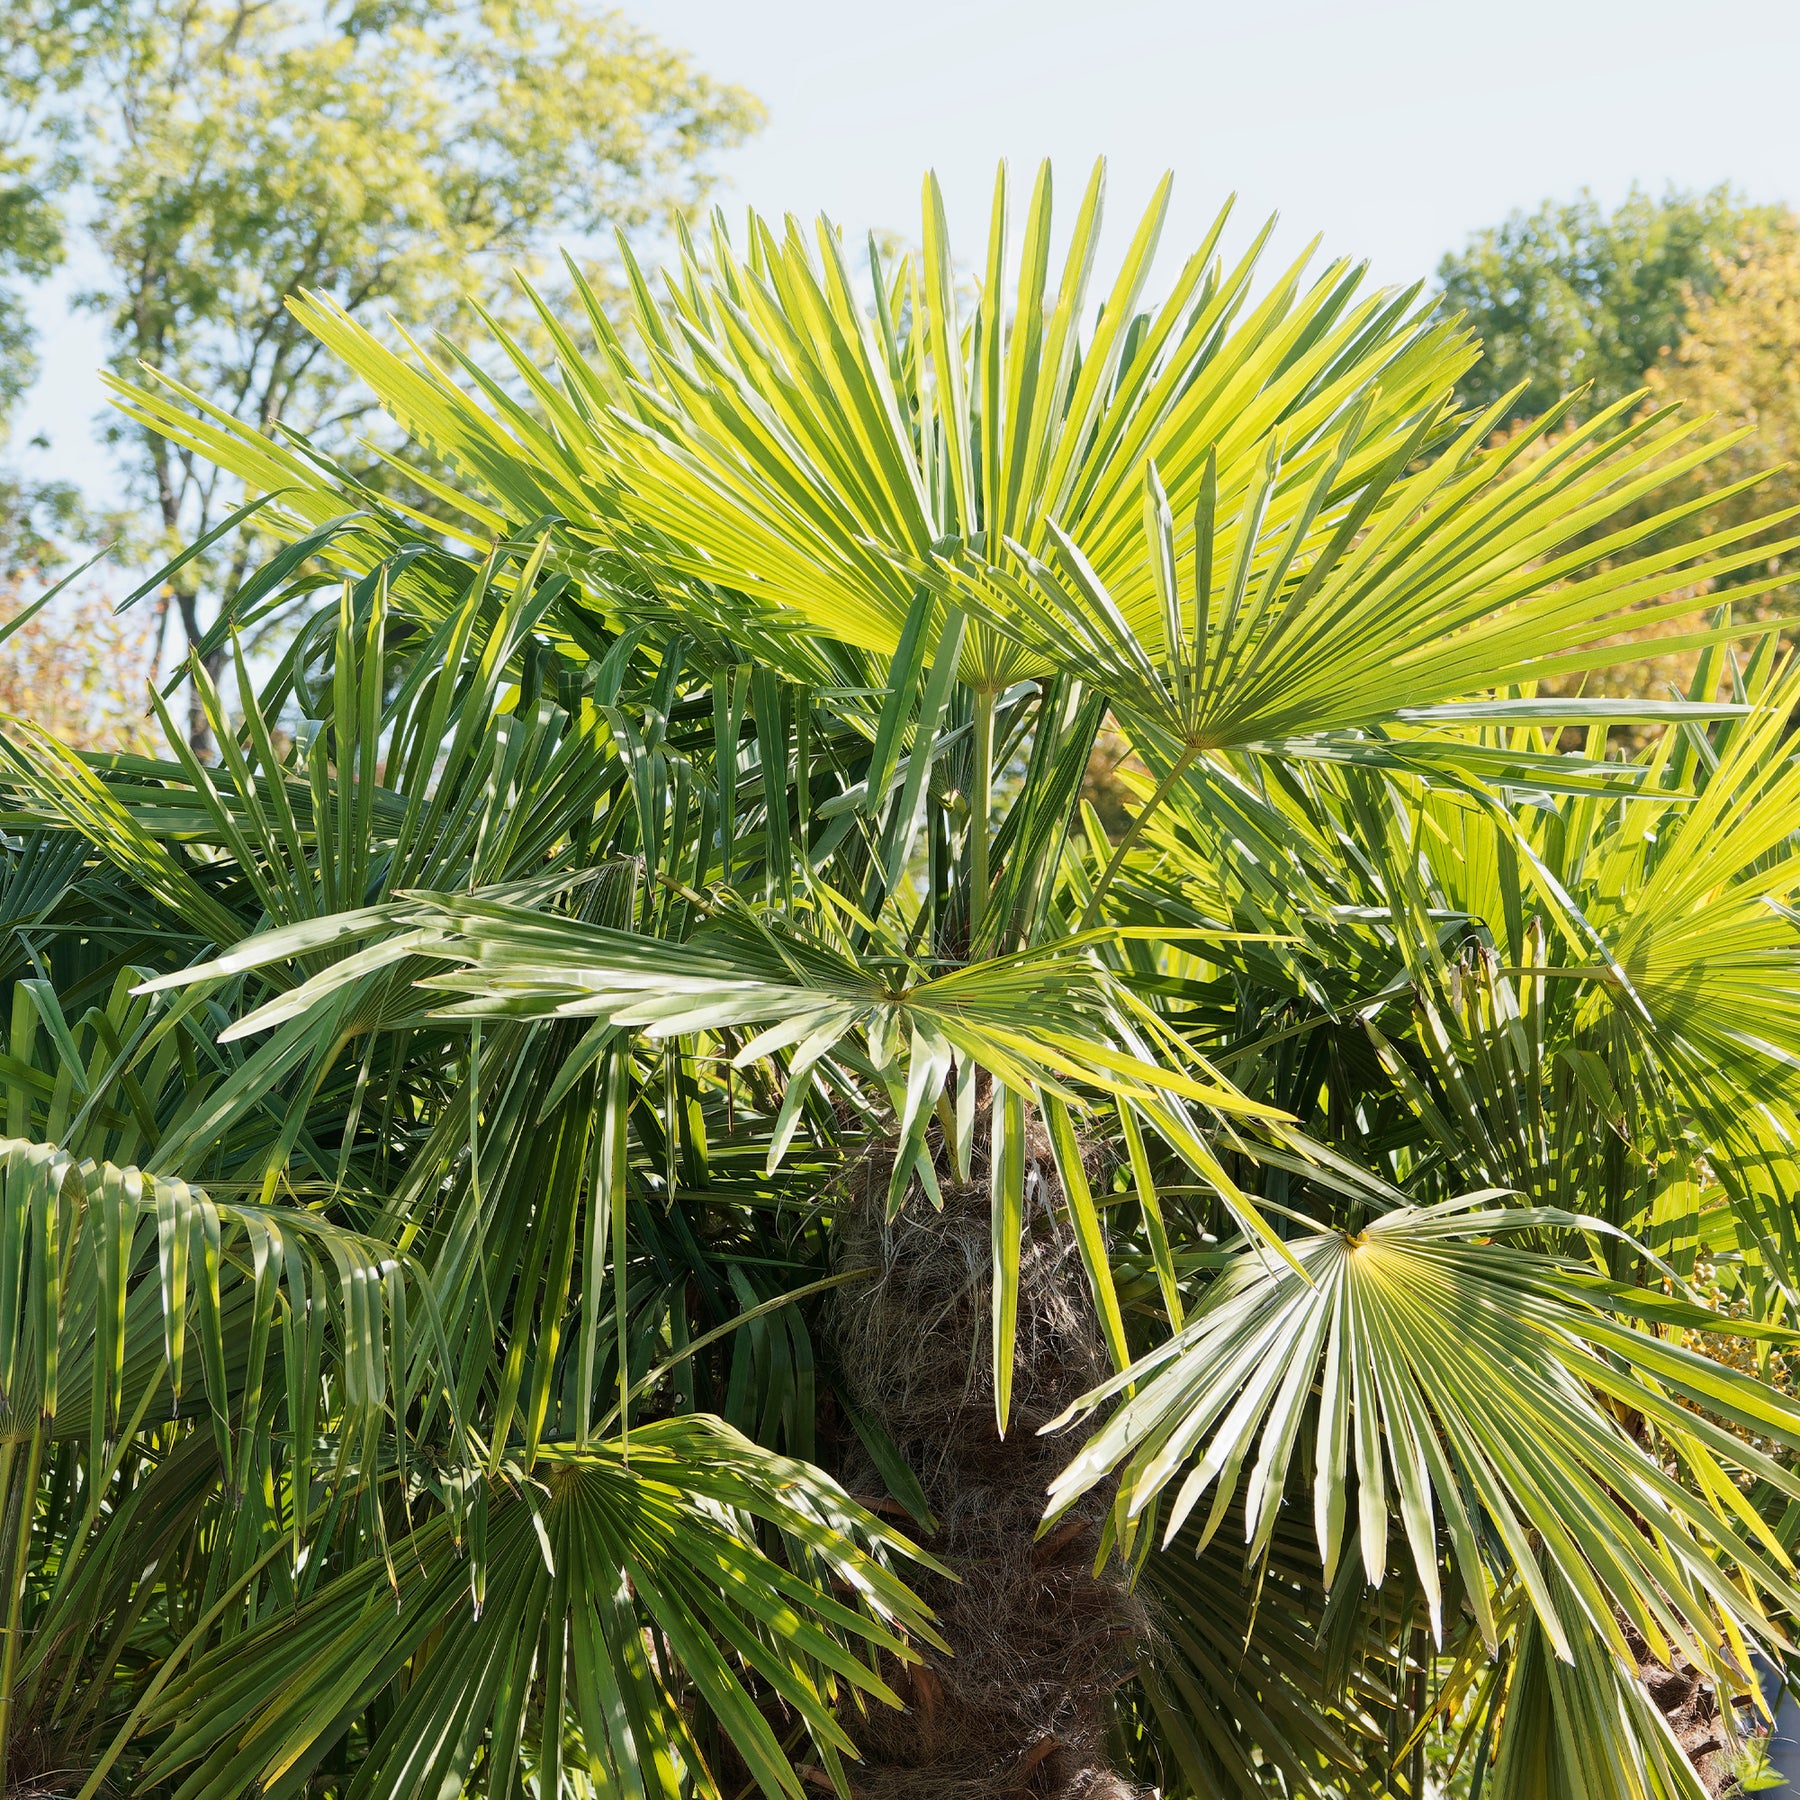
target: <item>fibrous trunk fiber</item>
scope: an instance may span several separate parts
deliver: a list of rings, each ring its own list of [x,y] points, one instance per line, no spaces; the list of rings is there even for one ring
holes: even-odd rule
[[[895,1220],[884,1217],[890,1161],[874,1155],[857,1173],[842,1232],[842,1267],[874,1267],[876,1276],[843,1291],[833,1329],[839,1371],[854,1405],[884,1429],[920,1480],[938,1528],[922,1543],[960,1579],[924,1576],[918,1585],[954,1654],[927,1649],[923,1666],[886,1671],[908,1704],[903,1714],[878,1706],[851,1725],[865,1760],[851,1774],[865,1800],[959,1800],[1016,1795],[1048,1800],[1121,1800],[1135,1791],[1114,1772],[1105,1750],[1108,1697],[1133,1672],[1146,1616],[1116,1561],[1093,1574],[1108,1490],[1039,1538],[1048,1483],[1077,1447],[1069,1436],[1041,1437],[1039,1429],[1110,1372],[1046,1140],[1034,1126],[1027,1139],[1026,1202],[1011,1413],[1004,1438],[997,1429],[992,1372],[990,1206],[984,1144],[977,1143],[970,1181],[961,1185],[940,1165],[941,1212],[915,1189]],[[879,1496],[882,1479],[855,1444],[842,1471],[853,1492]]]

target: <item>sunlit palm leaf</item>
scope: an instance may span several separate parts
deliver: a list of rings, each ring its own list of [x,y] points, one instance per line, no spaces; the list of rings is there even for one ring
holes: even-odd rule
[[[1182,1331],[1082,1404],[1085,1411],[1128,1386],[1134,1388],[1056,1483],[1053,1514],[1117,1468],[1125,1515],[1142,1516],[1179,1477],[1164,1532],[1170,1538],[1211,1490],[1206,1536],[1222,1522],[1244,1479],[1245,1532],[1254,1545],[1269,1541],[1299,1439],[1311,1443],[1317,1540],[1328,1575],[1341,1557],[1354,1472],[1355,1518],[1364,1569],[1385,1570],[1391,1493],[1419,1583],[1438,1619],[1440,1531],[1485,1634],[1497,1642],[1490,1588],[1496,1578],[1522,1581],[1558,1655],[1590,1636],[1625,1656],[1620,1614],[1665,1658],[1672,1643],[1709,1666],[1742,1665],[1740,1629],[1780,1639],[1764,1597],[1787,1609],[1797,1594],[1787,1554],[1737,1494],[1731,1466],[1800,1496],[1791,1474],[1693,1409],[1749,1426],[1776,1444],[1800,1446],[1800,1409],[1773,1389],[1724,1377],[1708,1360],[1607,1316],[1553,1262],[1493,1239],[1543,1224],[1579,1229],[1578,1219],[1482,1205],[1481,1195],[1429,1209],[1392,1211],[1358,1232],[1323,1234],[1289,1244],[1301,1270],[1248,1254],[1208,1294]],[[1658,1448],[1654,1455],[1620,1423],[1620,1411],[1640,1415]],[[1538,1570],[1539,1555],[1561,1579],[1555,1590]]]

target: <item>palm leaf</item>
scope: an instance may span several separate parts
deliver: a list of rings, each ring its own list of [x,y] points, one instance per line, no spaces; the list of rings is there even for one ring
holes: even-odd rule
[[[546,1448],[532,1477],[514,1469],[489,1501],[481,1589],[476,1593],[445,1518],[434,1519],[397,1546],[398,1602],[371,1593],[367,1569],[344,1574],[293,1615],[278,1617],[196,1664],[166,1690],[150,1723],[168,1731],[145,1773],[153,1781],[183,1770],[181,1798],[296,1791],[356,1714],[409,1667],[412,1675],[358,1774],[355,1792],[434,1791],[484,1761],[489,1792],[520,1792],[529,1767],[554,1790],[559,1767],[576,1767],[598,1786],[655,1795],[722,1792],[684,1704],[690,1695],[715,1720],[762,1793],[799,1800],[804,1791],[765,1709],[790,1707],[833,1772],[854,1746],[835,1716],[839,1693],[899,1704],[872,1664],[873,1651],[914,1661],[909,1635],[932,1636],[925,1613],[883,1563],[884,1551],[910,1548],[815,1473],[761,1451],[717,1421],[691,1417],[642,1428],[624,1443]],[[786,1547],[785,1567],[758,1547],[756,1522],[772,1527]],[[534,1719],[547,1694],[568,1707],[568,1736],[557,1704],[540,1726]]]
[[[1732,1665],[1743,1629],[1775,1642],[1782,1634],[1764,1599],[1789,1607],[1794,1578],[1785,1552],[1736,1494],[1728,1466],[1787,1491],[1791,1476],[1693,1408],[1744,1424],[1784,1446],[1800,1435],[1800,1411],[1773,1389],[1723,1378],[1706,1358],[1607,1317],[1553,1262],[1493,1239],[1543,1223],[1579,1230],[1579,1219],[1483,1205],[1479,1194],[1432,1208],[1391,1211],[1357,1233],[1329,1233],[1289,1242],[1298,1269],[1245,1254],[1172,1339],[1080,1403],[1087,1412],[1128,1386],[1134,1387],[1052,1489],[1052,1517],[1117,1468],[1123,1517],[1141,1518],[1180,1476],[1162,1535],[1169,1541],[1211,1490],[1203,1542],[1222,1522],[1256,1453],[1243,1500],[1246,1537],[1260,1547],[1273,1531],[1295,1447],[1304,1432],[1312,1446],[1317,1540],[1328,1577],[1342,1556],[1352,1470],[1362,1567],[1385,1571],[1392,1494],[1417,1580],[1441,1632],[1440,1533],[1489,1643],[1497,1643],[1492,1582],[1520,1580],[1557,1655],[1589,1637],[1626,1656],[1621,1616],[1666,1660],[1672,1646],[1709,1668]],[[1620,1410],[1641,1416],[1658,1449],[1654,1455],[1620,1423]],[[1671,1479],[1664,1459],[1687,1473],[1691,1487]],[[1559,1578],[1554,1590],[1539,1569],[1538,1556]]]

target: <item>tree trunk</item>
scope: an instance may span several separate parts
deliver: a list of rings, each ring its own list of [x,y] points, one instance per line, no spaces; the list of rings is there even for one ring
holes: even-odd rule
[[[215,752],[212,732],[198,682],[190,680],[188,685],[189,745],[201,760],[210,760]],[[197,594],[179,589],[176,596],[187,646],[190,653],[203,637],[203,630],[198,614]],[[223,666],[223,658],[216,652],[202,659],[209,676],[216,682]]]
[[[1110,1491],[1097,1491],[1083,1508],[1038,1539],[1048,1483],[1076,1448],[1071,1436],[1039,1437],[1040,1428],[1110,1371],[1046,1138],[1034,1122],[1027,1143],[1026,1206],[1011,1420],[1004,1438],[997,1433],[992,1382],[990,1214],[985,1142],[977,1142],[970,1183],[959,1185],[940,1158],[941,1213],[916,1189],[891,1225],[884,1218],[890,1157],[873,1156],[859,1169],[842,1231],[842,1266],[878,1268],[875,1279],[845,1289],[833,1319],[834,1353],[854,1405],[886,1431],[920,1480],[938,1527],[921,1542],[961,1580],[925,1576],[917,1583],[954,1655],[927,1648],[923,1666],[885,1671],[908,1704],[904,1714],[876,1706],[849,1725],[865,1760],[850,1772],[855,1792],[869,1800],[986,1800],[1009,1795],[1110,1800],[1135,1791],[1113,1771],[1105,1749],[1107,1696],[1133,1672],[1146,1612],[1114,1558],[1096,1579],[1092,1571]],[[854,1440],[842,1470],[853,1493],[879,1495],[884,1484]]]

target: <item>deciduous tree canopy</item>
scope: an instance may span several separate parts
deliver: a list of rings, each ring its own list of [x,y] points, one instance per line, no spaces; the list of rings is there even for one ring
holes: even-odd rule
[[[755,126],[759,108],[743,91],[714,82],[648,34],[579,0],[452,0],[452,4],[348,4],[311,0],[20,0],[4,28],[24,56],[14,98],[39,150],[39,185],[61,178],[64,211],[99,256],[104,273],[86,302],[104,315],[120,372],[146,365],[205,405],[342,450],[369,428],[367,399],[286,311],[288,295],[316,289],[372,324],[394,315],[418,333],[460,328],[464,293],[504,301],[513,266],[606,227],[669,231],[706,193],[709,155]],[[241,496],[212,466],[159,438],[127,433],[123,445],[160,530],[163,555],[210,530]],[[243,561],[188,563],[171,592],[189,643],[243,575]],[[0,256],[45,258],[55,241],[50,215],[25,183],[0,191],[0,233],[10,192],[36,232],[0,239]]]
[[[1446,310],[1459,313],[1482,340],[1484,356],[1460,379],[1459,394],[1471,405],[1486,405],[1521,388],[1509,403],[1506,418],[1536,417],[1578,387],[1589,386],[1577,414],[1593,413],[1642,388],[1647,371],[1683,340],[1693,299],[1718,292],[1729,268],[1766,237],[1791,233],[1793,222],[1783,207],[1748,205],[1725,187],[1697,196],[1672,191],[1658,200],[1636,187],[1618,207],[1608,212],[1591,194],[1514,215],[1444,258],[1437,269]]]

